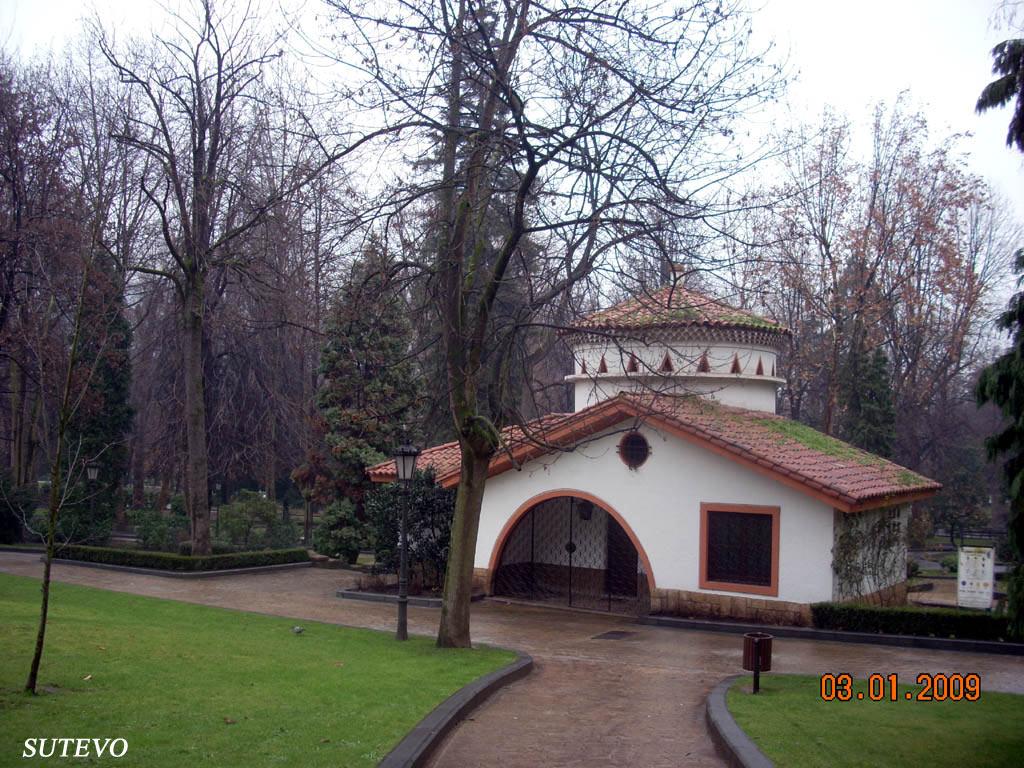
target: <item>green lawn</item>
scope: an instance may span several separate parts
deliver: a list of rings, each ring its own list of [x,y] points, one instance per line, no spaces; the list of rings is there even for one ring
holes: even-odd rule
[[[0,575],[0,766],[27,764],[21,757],[25,738],[127,738],[128,756],[119,760],[69,760],[92,765],[259,767],[264,766],[373,766],[431,709],[462,685],[511,661],[513,653],[496,649],[438,650],[429,638],[415,638],[401,645],[388,634],[206,607],[54,583],[50,626],[39,680],[47,690],[35,698],[21,692],[30,661],[39,607],[39,580]],[[298,623],[306,629],[301,635],[290,631]]]
[[[905,692],[919,689],[901,685],[899,702],[852,701],[846,702],[820,700],[820,677],[770,674],[762,676],[761,691],[756,697],[750,694],[751,677],[742,678],[728,693],[727,705],[739,724],[777,766],[789,768],[811,766],[843,768],[885,766],[934,768],[971,766],[1017,768],[1024,754],[1024,697],[983,691],[979,701],[925,702],[903,700]],[[854,691],[865,691],[864,681],[856,681]]]

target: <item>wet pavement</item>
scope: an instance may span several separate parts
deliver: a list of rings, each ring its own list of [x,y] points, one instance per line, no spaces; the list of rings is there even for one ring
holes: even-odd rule
[[[533,655],[537,666],[531,675],[496,694],[452,733],[430,763],[436,768],[514,768],[594,766],[722,766],[705,727],[703,704],[708,691],[725,676],[741,671],[741,638],[732,635],[637,625],[630,618],[487,601],[473,605],[473,640],[516,649]],[[384,630],[394,629],[395,606],[343,600],[334,596],[337,588],[354,584],[356,573],[314,568],[202,579],[177,579],[58,564],[53,567],[56,580],[120,591],[235,609]],[[984,690],[1024,693],[1024,658],[781,638],[774,642],[773,672],[814,674],[847,672],[861,678],[873,673],[899,673],[901,682],[912,683],[919,672],[979,673]],[[1,553],[0,572],[30,576],[42,575],[38,554]],[[436,632],[437,609],[409,608],[410,631],[425,634]],[[628,633],[618,639],[595,639],[610,630]]]

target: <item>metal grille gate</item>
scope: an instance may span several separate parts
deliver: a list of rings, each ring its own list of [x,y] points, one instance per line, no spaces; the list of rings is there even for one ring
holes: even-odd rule
[[[522,516],[506,539],[493,582],[493,594],[547,603],[633,614],[644,614],[650,609],[646,576],[636,549],[621,525],[603,509],[588,501],[568,496],[548,500],[537,505]]]

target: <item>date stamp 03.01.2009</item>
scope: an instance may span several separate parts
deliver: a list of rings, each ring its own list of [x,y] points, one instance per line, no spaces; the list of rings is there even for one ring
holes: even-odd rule
[[[897,673],[869,675],[866,681],[855,681],[851,674],[841,673],[836,674],[828,673],[820,677],[820,695],[822,700],[846,702],[853,701],[906,701],[925,702],[948,701],[978,701],[981,697],[981,680],[978,674],[919,673],[916,677],[916,688],[900,687]]]

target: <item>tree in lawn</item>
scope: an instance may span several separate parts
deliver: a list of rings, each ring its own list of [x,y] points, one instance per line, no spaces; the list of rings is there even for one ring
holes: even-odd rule
[[[361,520],[364,496],[370,485],[365,469],[386,459],[405,438],[402,427],[415,417],[421,393],[411,348],[412,335],[407,302],[400,282],[391,277],[387,263],[374,247],[354,264],[330,311],[326,329],[327,341],[321,353],[320,373],[322,382],[316,397],[323,434],[322,446],[293,475],[309,499],[315,503],[341,505],[324,524],[351,528],[353,514]],[[326,530],[314,539],[326,541]]]
[[[710,194],[746,161],[725,150],[733,118],[772,93],[776,74],[748,49],[748,30],[729,5],[702,0],[680,9],[627,3],[451,0],[431,3],[330,1],[347,32],[336,39],[344,47],[339,55],[368,79],[355,85],[352,106],[407,129],[404,161],[376,211],[387,220],[421,201],[427,239],[435,245],[428,271],[444,355],[449,410],[462,458],[438,636],[439,646],[471,645],[469,613],[479,517],[490,460],[501,447],[501,430],[517,414],[512,389],[538,328],[552,325],[553,308],[600,267],[613,277],[628,274],[633,254],[655,251],[658,243],[671,242],[677,229],[722,213],[729,203]],[[421,177],[406,172],[429,146],[440,146],[440,163]],[[523,245],[528,237],[538,249],[537,259],[524,266]],[[511,295],[526,299],[502,318],[502,302]]]
[[[63,370],[52,371],[43,366],[36,372],[41,382],[51,387],[58,395],[54,449],[50,465],[50,479],[48,506],[46,518],[44,567],[41,594],[40,616],[35,647],[25,688],[26,692],[36,693],[39,669],[44,649],[48,618],[52,565],[56,549],[57,530],[71,491],[85,473],[86,465],[82,452],[82,439],[72,439],[71,427],[93,383],[93,379],[102,359],[102,349],[105,343],[102,330],[93,339],[95,353],[90,363],[85,363],[82,357],[86,332],[85,325],[86,307],[93,279],[94,256],[90,254],[81,260],[77,292],[74,296],[73,316],[63,318],[69,334],[64,349],[66,356],[61,362]],[[60,383],[50,380],[51,376],[60,377]],[[50,276],[60,279],[59,270]]]
[[[1004,429],[985,440],[990,460],[1002,459],[1010,501],[1010,509],[1008,525],[1010,547],[1016,562],[1008,590],[1011,627],[1014,635],[1018,637],[1024,635],[1024,248],[1016,252],[1014,267],[1019,276],[1017,285],[1020,290],[1011,298],[1007,308],[997,319],[997,327],[1011,335],[1011,348],[982,371],[975,391],[979,406],[991,402],[1000,409],[1004,418]]]
[[[863,350],[851,352],[844,379],[841,383],[841,398],[844,408],[842,426],[843,438],[854,445],[877,455],[888,457],[892,455],[892,448],[895,435],[895,413],[886,355],[880,347],[872,353]]]

